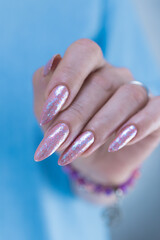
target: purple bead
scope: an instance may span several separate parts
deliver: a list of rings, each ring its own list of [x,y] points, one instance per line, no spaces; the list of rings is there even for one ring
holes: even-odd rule
[[[77,181],[80,185],[85,185],[86,182],[85,181],[83,178],[78,178]]]
[[[114,189],[112,188],[107,187],[105,190],[105,193],[108,195],[112,194],[114,191]]]
[[[126,184],[124,184],[120,186],[119,185],[119,189],[123,191],[123,193],[126,193],[128,188]]]
[[[98,193],[103,192],[104,191],[104,187],[101,185],[95,185],[94,191]]]
[[[80,178],[79,177],[79,173],[78,172],[73,170],[71,173],[71,177],[74,179]]]

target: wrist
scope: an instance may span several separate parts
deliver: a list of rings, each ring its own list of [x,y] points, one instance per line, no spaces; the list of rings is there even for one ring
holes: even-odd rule
[[[105,161],[104,160],[105,165],[97,164],[97,160],[95,163],[93,160],[92,164],[91,164],[86,161],[85,160],[85,164],[83,164],[79,161],[75,161],[70,164],[75,170],[81,173],[84,177],[89,179],[94,182],[98,184],[112,186],[114,186],[122,184],[128,180],[132,174],[134,170],[139,168],[139,166],[128,166],[128,164],[122,165],[116,163],[116,161],[114,165],[113,160],[111,164],[107,161],[107,165]]]
[[[78,171],[70,164],[63,168],[65,172],[69,175],[72,180],[72,184],[76,193],[81,196],[89,200],[94,200],[96,203],[100,203],[109,205],[109,204],[114,202],[128,192],[129,189],[134,185],[135,181],[139,176],[139,169],[134,170],[131,175],[126,181],[119,185],[106,185],[95,182],[87,177],[84,177],[82,173]]]

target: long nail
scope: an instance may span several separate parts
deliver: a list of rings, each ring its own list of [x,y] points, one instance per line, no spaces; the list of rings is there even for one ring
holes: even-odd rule
[[[125,127],[114,140],[109,146],[108,151],[109,152],[114,152],[120,150],[122,148],[128,143],[136,136],[137,132],[137,130],[135,126],[134,125],[130,125],[130,126]]]
[[[60,123],[58,124],[50,130],[49,130],[44,138],[41,142],[36,151],[34,157],[35,161],[40,161],[48,157],[56,151],[62,144],[66,139],[69,133],[69,129],[67,125],[63,123]]]
[[[52,120],[55,115],[59,112],[66,101],[69,95],[69,92],[66,86],[60,85],[56,87],[55,87],[50,94],[44,105],[40,119],[40,125],[43,125],[47,123]]]
[[[53,56],[47,63],[44,67],[43,72],[43,76],[47,76],[50,72],[50,71],[55,69],[60,61],[61,60],[61,56],[58,54],[57,54]]]
[[[83,133],[73,142],[73,143],[61,156],[58,161],[58,164],[62,166],[72,162],[74,160],[78,157],[84,152],[93,144],[94,140],[94,136],[92,132],[91,131],[87,131]]]

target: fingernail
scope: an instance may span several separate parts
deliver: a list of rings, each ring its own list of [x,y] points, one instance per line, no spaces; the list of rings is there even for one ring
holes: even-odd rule
[[[44,67],[43,72],[43,76],[47,76],[50,72],[50,71],[55,69],[56,68],[58,64],[61,59],[61,56],[58,54],[57,54],[53,56],[47,63]]]
[[[44,138],[39,145],[35,153],[34,157],[35,161],[40,161],[48,157],[56,151],[62,144],[66,139],[69,133],[69,129],[67,125],[63,123],[59,123],[61,124],[58,124],[50,130],[49,130]]]
[[[50,94],[44,105],[40,119],[40,125],[43,125],[47,123],[52,120],[55,115],[59,112],[66,101],[68,97],[69,93],[68,88],[62,85],[58,85],[60,86],[55,87]]]
[[[135,126],[134,125],[130,125],[123,129],[120,133],[110,145],[109,144],[108,152],[114,152],[120,150],[122,148],[128,143],[136,136],[137,132],[137,130]]]
[[[94,141],[94,136],[92,132],[91,131],[87,131],[83,133],[82,133],[73,143],[61,156],[58,161],[58,164],[62,166],[72,162],[73,161],[89,148],[93,143]]]

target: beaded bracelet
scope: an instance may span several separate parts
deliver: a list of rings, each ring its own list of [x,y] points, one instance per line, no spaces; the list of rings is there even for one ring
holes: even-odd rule
[[[107,195],[115,194],[121,197],[122,196],[127,193],[130,188],[134,186],[135,181],[139,178],[140,174],[140,170],[139,168],[133,171],[133,172],[131,176],[127,181],[122,184],[121,184],[118,186],[114,186],[114,187],[98,184],[83,176],[82,175],[81,173],[71,166],[71,164],[69,164],[63,167],[64,172],[68,174],[72,180],[73,180],[82,187],[86,190],[90,192],[97,193],[101,193]]]

